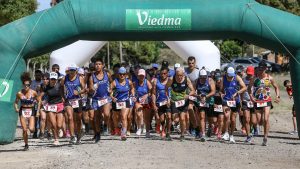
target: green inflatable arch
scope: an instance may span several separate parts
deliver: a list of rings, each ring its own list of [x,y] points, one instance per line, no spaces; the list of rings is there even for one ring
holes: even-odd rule
[[[156,40],[160,41],[220,39],[229,38],[237,38],[271,50],[287,53],[294,57],[291,60],[291,73],[294,89],[297,114],[297,121],[300,121],[300,68],[299,64],[300,58],[300,17],[269,7],[259,4],[252,0],[147,0],[65,0],[53,8],[28,16],[6,25],[0,28],[0,62],[1,66],[0,73],[0,143],[8,143],[14,140],[17,116],[13,109],[13,103],[16,93],[21,87],[21,83],[19,79],[20,74],[25,70],[25,65],[24,58],[33,57],[62,47],[80,39],[85,40],[99,40],[103,41],[120,40]],[[300,123],[298,123],[298,129],[300,129]]]

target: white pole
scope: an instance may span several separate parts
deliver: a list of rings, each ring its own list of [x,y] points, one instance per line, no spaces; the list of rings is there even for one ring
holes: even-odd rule
[[[109,44],[110,44],[108,41],[107,46],[107,68],[110,69],[110,49]]]

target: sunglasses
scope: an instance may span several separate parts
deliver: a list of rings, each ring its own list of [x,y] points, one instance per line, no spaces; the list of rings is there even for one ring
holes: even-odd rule
[[[31,85],[29,84],[24,84],[25,87],[29,87]]]
[[[77,70],[70,69],[72,70],[68,70],[71,72],[75,72]]]
[[[125,76],[127,74],[118,74],[121,76]]]

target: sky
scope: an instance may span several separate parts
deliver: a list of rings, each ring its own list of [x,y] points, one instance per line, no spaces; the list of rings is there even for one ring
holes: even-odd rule
[[[37,0],[38,4],[37,12],[38,11],[40,11],[45,9],[50,8],[50,4],[51,0]]]

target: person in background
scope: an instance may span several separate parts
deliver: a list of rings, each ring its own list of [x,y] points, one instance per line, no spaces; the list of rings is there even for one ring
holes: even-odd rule
[[[290,99],[293,100],[293,93],[292,84],[290,80],[285,80],[283,84],[284,86],[285,88],[286,86],[286,91]],[[294,130],[289,133],[289,134],[293,135],[298,133],[297,128],[296,115],[295,106],[293,103],[292,112],[292,118]]]

